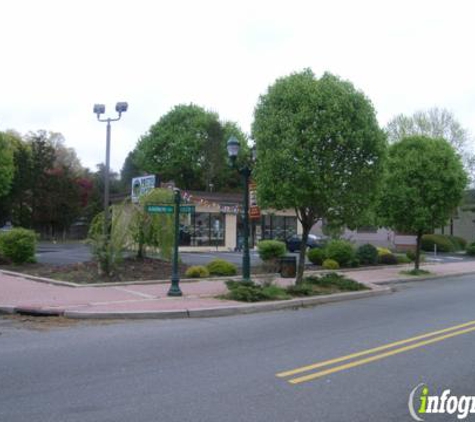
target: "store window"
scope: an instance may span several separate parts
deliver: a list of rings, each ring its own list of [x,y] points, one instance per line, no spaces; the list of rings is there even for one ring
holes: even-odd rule
[[[289,217],[270,215],[264,215],[261,220],[262,232],[262,239],[271,239],[284,240],[293,235],[297,233],[297,217]]]
[[[182,221],[180,228],[180,245],[185,246],[225,246],[225,216],[221,213],[203,213],[197,212],[190,215]]]

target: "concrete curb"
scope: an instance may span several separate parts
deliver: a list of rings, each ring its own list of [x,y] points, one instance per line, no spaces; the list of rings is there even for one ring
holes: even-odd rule
[[[393,285],[398,284],[404,284],[412,282],[427,281],[450,277],[460,277],[468,275],[475,274],[475,271],[467,271],[467,272],[452,274],[436,275],[434,274],[421,277],[422,276],[408,276],[408,278],[396,279],[386,280],[378,282],[372,282],[379,286]]]
[[[393,289],[389,287],[380,287],[376,286],[373,290],[345,293],[299,299],[293,299],[284,301],[264,302],[231,306],[221,306],[206,308],[194,308],[169,311],[155,311],[93,312],[81,311],[77,310],[71,311],[65,311],[62,315],[67,318],[80,319],[168,319],[191,318],[204,318],[228,316],[275,311],[289,309],[296,309],[329,303],[373,297],[392,293]]]
[[[65,311],[63,315],[64,317],[74,319],[181,319],[190,317],[187,309],[182,310],[164,311],[135,311],[113,312],[115,311],[107,312],[95,312]]]

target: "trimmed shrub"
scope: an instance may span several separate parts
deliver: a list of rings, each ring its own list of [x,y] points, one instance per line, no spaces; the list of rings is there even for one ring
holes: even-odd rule
[[[303,284],[291,285],[286,288],[287,293],[293,296],[298,296],[296,297],[303,296],[310,296],[314,293],[313,290],[312,286],[310,284],[302,283]]]
[[[262,287],[256,284],[251,281],[241,282],[231,280],[226,282],[229,292],[226,296],[226,298],[233,300],[249,302],[255,302],[259,301],[264,300],[264,295],[262,291]]]
[[[6,259],[10,259],[14,264],[31,263],[36,262],[35,256],[37,237],[34,231],[21,228],[15,228],[0,235],[0,250]]]
[[[398,260],[396,256],[394,254],[390,253],[388,254],[384,254],[379,257],[379,260],[381,264],[386,265],[394,265],[398,264]]]
[[[410,250],[406,252],[406,255],[409,260],[410,259],[411,262],[414,262],[416,258],[416,253],[414,250]],[[420,257],[420,262],[426,261],[425,260],[425,255],[424,255],[421,250]]]
[[[336,261],[332,259],[325,259],[325,260],[322,265],[324,269],[332,270],[339,269],[340,267],[339,263]]]
[[[307,252],[307,256],[310,262],[315,265],[322,265],[323,262],[326,258],[326,253],[324,249],[318,248],[312,248]]]
[[[434,251],[434,245],[437,245],[437,252],[452,252],[456,249],[453,244],[445,235],[432,234],[422,235],[421,244],[421,249],[424,251],[430,252]]]
[[[461,251],[465,250],[467,245],[467,241],[463,238],[462,237],[446,235],[446,238],[453,244],[455,251]]]
[[[343,240],[333,240],[328,243],[325,249],[326,254],[326,258],[333,260],[338,262],[341,267],[348,266],[351,261],[355,258],[355,252],[353,246],[350,242]]]
[[[466,254],[471,256],[475,256],[475,242],[472,243],[466,247]]]
[[[378,255],[380,258],[383,255],[391,254],[392,253],[390,249],[381,247],[377,247]]]
[[[406,255],[402,254],[397,254],[396,256],[395,254],[398,264],[407,264],[412,262]]]
[[[186,277],[193,278],[201,278],[208,277],[210,273],[209,272],[207,268],[203,266],[191,266],[191,267],[187,269],[186,274],[185,272]]]
[[[406,256],[410,261],[414,262],[416,258],[416,251],[413,250],[409,250],[406,252]]]
[[[357,249],[356,255],[362,265],[376,265],[378,262],[378,251],[376,247],[370,244],[364,244]]]
[[[211,275],[226,276],[237,275],[237,266],[225,260],[221,259],[215,259],[208,263],[206,267]]]
[[[366,290],[369,288],[364,285],[337,273],[330,273],[320,276],[322,277],[314,276],[309,276],[304,279],[304,283],[324,287],[335,287],[343,291],[349,291]]]
[[[264,240],[257,243],[257,247],[260,259],[264,261],[280,259],[282,257],[286,254],[286,247],[285,243],[280,241],[274,240]]]
[[[256,302],[266,300],[285,300],[291,298],[284,288],[274,285],[266,286],[262,286],[250,281],[237,281],[231,280],[226,282],[229,292],[226,296],[227,299],[248,302]]]

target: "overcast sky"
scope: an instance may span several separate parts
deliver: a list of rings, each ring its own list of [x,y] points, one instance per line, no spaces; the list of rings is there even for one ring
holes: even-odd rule
[[[257,99],[276,78],[309,67],[319,76],[329,71],[351,81],[372,100],[382,127],[398,113],[410,114],[418,110],[437,106],[451,110],[464,127],[475,133],[475,2],[468,0],[427,1],[423,0],[374,1],[362,0],[266,1],[156,0],[112,1],[0,0],[2,21],[0,29],[2,64],[0,70],[0,130],[14,129],[22,133],[43,129],[63,133],[67,146],[74,147],[83,164],[95,170],[95,165],[105,160],[105,124],[97,122],[91,110],[94,103],[106,103],[106,115],[114,115],[116,101],[127,101],[130,108],[120,121],[112,125],[111,167],[119,171],[127,154],[133,149],[138,139],[164,114],[179,103],[194,103],[219,113],[221,119],[235,121],[249,134]]]

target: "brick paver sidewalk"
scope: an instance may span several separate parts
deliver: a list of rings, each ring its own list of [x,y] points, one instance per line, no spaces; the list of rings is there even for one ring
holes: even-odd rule
[[[227,292],[223,281],[181,282],[183,297],[171,298],[166,295],[170,284],[141,284],[99,287],[71,287],[55,285],[0,273],[0,310],[11,312],[20,309],[27,310],[79,316],[86,316],[92,314],[116,317],[162,312],[170,316],[189,315],[190,310],[229,309],[244,309],[248,305],[237,302],[217,299],[216,296]],[[368,284],[375,284],[412,278],[399,274],[403,268],[399,266],[346,272],[347,276],[357,281]],[[431,276],[442,276],[475,273],[475,260],[455,263],[430,265],[422,267],[432,272]],[[290,279],[276,279],[278,284],[289,284],[294,281]]]

